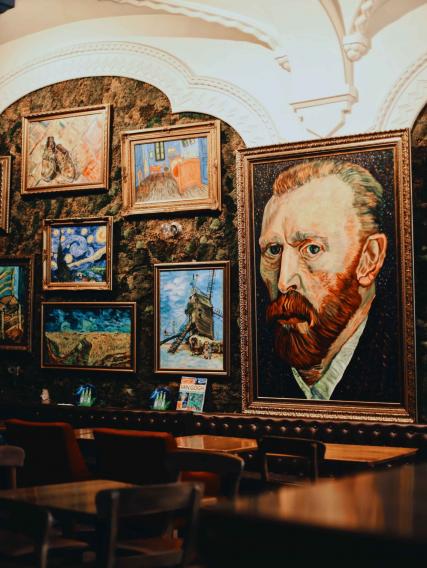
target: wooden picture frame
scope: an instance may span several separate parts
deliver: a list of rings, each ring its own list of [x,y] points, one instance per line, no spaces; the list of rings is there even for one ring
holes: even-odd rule
[[[41,368],[54,369],[134,373],[136,369],[136,302],[41,302]]]
[[[31,351],[32,347],[32,325],[34,282],[34,256],[1,256],[0,261],[0,349],[4,350]]]
[[[110,110],[110,105],[95,105],[85,107],[31,114],[23,117],[22,166],[22,180],[21,191],[22,195],[38,195],[82,191],[108,190],[109,182]]]
[[[8,234],[9,230],[9,208],[10,194],[11,172],[11,156],[0,156],[0,230]]]
[[[230,312],[229,281],[230,265],[229,261],[214,261],[210,262],[168,263],[154,265],[155,277],[155,373],[196,375],[207,376],[211,375],[228,376],[230,367]]]
[[[113,221],[113,216],[95,218],[53,219],[46,219],[43,223],[43,290],[112,290]]]
[[[206,210],[221,210],[221,181],[220,120],[213,120],[204,122],[125,132],[121,133],[122,143],[123,215],[135,215]]]
[[[243,412],[250,414],[279,415],[295,417],[410,422],[416,420],[416,367],[415,363],[412,222],[410,171],[410,137],[407,129],[240,150],[237,155],[241,349],[243,396]]]

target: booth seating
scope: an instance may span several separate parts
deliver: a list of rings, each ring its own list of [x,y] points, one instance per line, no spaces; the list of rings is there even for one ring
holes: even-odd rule
[[[19,469],[17,476],[17,486],[29,486],[87,480],[91,477],[82,455],[71,424],[60,422],[36,422],[17,419],[6,420],[6,438],[8,443],[22,448],[25,453],[25,462],[23,467]]]
[[[95,428],[93,431],[95,443],[96,473],[98,478],[141,484],[165,483],[172,481],[166,463],[166,454],[176,448],[175,438],[171,434],[164,432],[152,432],[106,428]]]

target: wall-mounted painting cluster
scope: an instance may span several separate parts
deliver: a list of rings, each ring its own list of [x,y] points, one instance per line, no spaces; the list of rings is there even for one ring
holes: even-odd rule
[[[220,172],[220,123],[214,120],[189,124],[122,133],[122,159],[123,215],[181,211],[221,210]],[[156,301],[155,325],[158,330],[155,346],[155,373],[229,375],[229,261],[181,265],[155,265]],[[104,191],[109,189],[110,105],[99,105],[23,116],[22,195],[47,197],[85,191]],[[41,305],[41,368],[112,372],[135,372],[137,363],[136,343],[136,302],[43,301]],[[43,219],[42,291],[69,293],[93,291],[111,293],[113,289],[113,216],[56,219]],[[33,258],[2,258],[0,264],[0,349],[31,349]],[[1,157],[0,228],[7,232],[10,170],[11,157]]]

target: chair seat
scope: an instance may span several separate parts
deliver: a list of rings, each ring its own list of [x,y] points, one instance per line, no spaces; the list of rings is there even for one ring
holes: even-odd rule
[[[204,497],[217,497],[221,495],[221,480],[219,475],[214,473],[209,472],[189,471],[183,471],[180,477],[181,481],[200,482],[204,487]]]

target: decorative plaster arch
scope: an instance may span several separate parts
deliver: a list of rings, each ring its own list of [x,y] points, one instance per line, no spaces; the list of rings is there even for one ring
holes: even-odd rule
[[[406,71],[393,86],[382,105],[375,123],[372,129],[377,131],[409,127],[412,127],[420,112],[427,101],[427,53],[424,53],[415,63],[408,67]]]
[[[9,105],[32,91],[61,81],[91,76],[122,76],[150,83],[164,92],[170,100],[173,112],[181,112],[190,111],[214,115],[231,125],[241,136],[247,146],[253,146],[277,143],[282,140],[271,116],[259,102],[247,92],[228,82],[208,77],[197,76],[179,59],[162,50],[136,42],[116,41],[110,42],[100,41],[80,43],[52,51],[41,57],[32,60],[10,73],[0,77],[0,113],[4,111]]]

